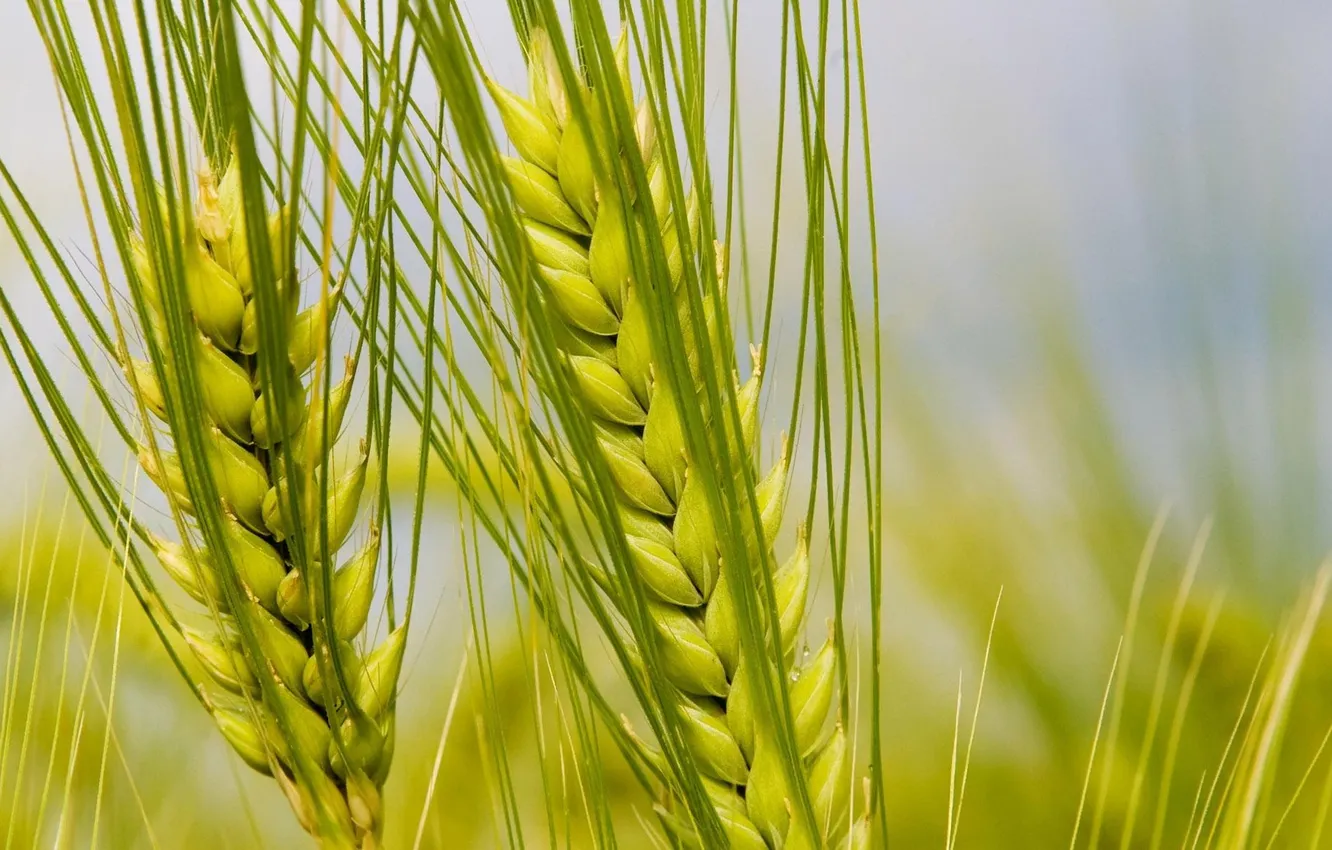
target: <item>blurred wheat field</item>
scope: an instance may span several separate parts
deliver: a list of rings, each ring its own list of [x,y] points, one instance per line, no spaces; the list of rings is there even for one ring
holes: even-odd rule
[[[1332,253],[1322,235],[1332,194],[1332,11],[1309,3],[1118,3],[1079,7],[1039,0],[1003,5],[908,2],[863,4],[884,309],[884,575],[882,716],[889,847],[1323,847],[1332,792],[1332,629],[1323,610],[1332,540],[1332,286]],[[122,589],[114,559],[87,535],[6,371],[0,383],[6,489],[0,495],[0,638],[5,660],[0,706],[0,828],[7,846],[286,847],[306,840],[284,807],[242,768],[174,675],[142,613]],[[495,770],[509,770],[526,845],[593,847],[554,662],[495,547],[478,538],[453,480],[433,469],[427,490],[420,622],[407,651],[386,847],[491,848],[513,843]],[[24,9],[0,9],[0,74],[26,84],[3,87],[0,154],[12,172],[49,175],[31,199],[72,260],[91,268],[58,105],[43,95],[50,72]],[[773,169],[780,15],[762,3],[740,4],[738,101],[745,153],[746,242],[757,260],[767,249]],[[778,258],[778,298],[764,414],[770,444],[789,410],[799,276]],[[604,780],[623,845],[646,846],[652,801],[608,744]],[[463,4],[486,62],[507,83],[524,76],[502,4]],[[40,323],[26,262],[7,233],[0,240],[4,291]],[[410,439],[386,467],[394,513],[408,524],[418,465]],[[814,623],[832,614],[827,551],[816,552]],[[489,600],[483,680],[469,600],[480,586]],[[633,699],[593,647],[615,708],[633,715]],[[857,291],[867,291],[871,260],[862,240],[847,269]],[[52,330],[43,356],[60,376],[74,374]],[[728,96],[718,75],[708,120],[724,125]],[[853,577],[847,603],[864,622],[869,589]],[[868,631],[847,636],[851,653],[867,656]],[[803,210],[786,209],[781,234],[801,228]],[[830,432],[847,429],[849,413],[832,410]],[[715,4],[715,51],[728,50]]]

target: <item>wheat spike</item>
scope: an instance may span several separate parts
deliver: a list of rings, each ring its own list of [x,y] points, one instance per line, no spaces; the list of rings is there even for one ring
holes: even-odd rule
[[[195,383],[211,425],[204,437],[207,463],[220,496],[226,553],[206,550],[196,527],[186,519],[181,543],[153,537],[152,546],[168,575],[209,612],[197,626],[180,610],[181,636],[204,671],[206,700],[221,732],[245,762],[277,779],[302,825],[326,848],[378,848],[383,822],[381,791],[391,761],[393,701],[404,650],[405,627],[400,627],[363,659],[352,643],[368,622],[380,546],[378,529],[371,526],[367,544],[333,573],[333,610],[316,600],[303,576],[332,561],[354,527],[366,479],[367,446],[347,468],[333,471],[327,444],[337,440],[350,395],[356,365],[348,359],[345,377],[325,396],[318,386],[306,390],[299,378],[319,359],[325,325],[337,297],[297,314],[298,286],[293,268],[277,268],[276,287],[290,342],[282,360],[292,392],[285,404],[285,422],[270,418],[280,407],[267,401],[259,336],[260,318],[240,198],[239,157],[234,157],[219,181],[208,166],[200,173],[198,201],[175,238],[185,260],[185,280],[173,280],[156,269],[142,237],[136,237],[133,265],[149,322],[143,331],[166,347],[161,298],[165,287],[180,286],[198,331],[195,375],[170,375],[180,361],[170,355],[155,363],[126,357],[123,362],[130,387],[153,417],[169,422],[163,387],[172,379]],[[145,470],[184,517],[195,516],[199,502],[182,473],[182,458],[159,445],[144,445],[138,453]],[[223,553],[234,568],[243,595],[239,612],[227,603],[219,570]],[[268,217],[275,257],[294,222],[286,209]],[[344,682],[333,688],[323,681],[332,655],[327,641],[335,640]],[[297,505],[307,535],[298,548],[290,538],[292,498]],[[253,628],[259,653],[248,652],[236,634],[241,619]],[[296,466],[296,480],[289,494],[283,448]],[[318,499],[327,467],[327,499]],[[313,776],[297,763],[315,765]]]
[[[596,436],[617,491],[633,565],[652,597],[649,607],[669,683],[679,689],[683,730],[732,847],[758,849],[832,844],[845,833],[850,760],[840,729],[819,747],[836,686],[832,638],[807,666],[793,669],[794,645],[804,620],[810,561],[803,531],[794,554],[774,575],[787,668],[784,676],[795,713],[797,742],[804,757],[819,752],[809,769],[810,792],[821,820],[818,840],[790,817],[791,793],[750,701],[733,602],[721,570],[716,524],[688,457],[678,405],[704,403],[692,389],[669,386],[649,335],[648,308],[631,281],[628,235],[645,220],[649,203],[663,224],[670,289],[683,316],[689,305],[682,287],[684,255],[700,233],[697,199],[693,195],[684,221],[673,218],[647,100],[635,110],[635,140],[609,148],[642,158],[653,192],[632,202],[633,222],[626,222],[617,185],[596,185],[592,147],[570,113],[570,99],[582,97],[595,131],[613,140],[613,128],[587,91],[566,92],[547,34],[534,30],[529,53],[530,100],[487,82],[517,156],[503,162],[551,306],[569,327],[565,348],[572,382],[597,425]],[[770,551],[778,530],[786,489],[788,458],[784,455],[755,490],[762,523],[760,544]],[[737,389],[745,445],[752,449],[757,431],[760,367],[756,354],[751,378]],[[714,340],[719,311],[709,300],[705,307],[706,339],[695,339],[682,319],[694,380],[701,378],[697,348],[713,345],[714,362],[728,363]],[[665,826],[687,846],[697,846],[697,833],[672,803],[657,808]],[[622,91],[630,92],[628,41],[623,32],[615,52]]]

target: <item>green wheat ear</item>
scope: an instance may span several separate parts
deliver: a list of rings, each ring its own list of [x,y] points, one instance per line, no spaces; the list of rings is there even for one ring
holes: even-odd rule
[[[730,363],[717,342],[716,324],[724,314],[708,295],[703,299],[705,339],[690,333],[682,251],[698,242],[700,202],[692,193],[683,220],[673,214],[667,191],[667,160],[660,155],[647,99],[634,110],[636,139],[619,147],[622,157],[640,156],[652,191],[627,203],[633,219],[626,221],[622,185],[598,183],[592,146],[571,114],[571,99],[581,98],[593,132],[614,139],[612,124],[589,89],[567,92],[547,34],[533,30],[529,50],[530,100],[486,81],[518,158],[505,158],[504,165],[550,305],[570,330],[564,350],[572,382],[596,426],[596,436],[615,487],[632,563],[651,597],[648,607],[667,679],[680,692],[682,732],[732,847],[757,850],[831,845],[848,838],[852,758],[843,729],[825,730],[837,685],[832,637],[806,662],[796,665],[794,650],[803,625],[811,562],[803,529],[794,553],[774,574],[787,688],[808,790],[819,822],[811,827],[791,815],[794,800],[769,723],[757,713],[747,680],[735,605],[721,568],[717,521],[697,480],[684,436],[679,404],[703,405],[705,422],[716,418],[696,388],[705,362]],[[648,204],[662,226],[670,291],[681,318],[693,386],[671,386],[661,365],[666,355],[649,333],[650,307],[631,281],[630,229],[649,226]],[[772,550],[786,495],[789,461],[786,450],[755,490],[762,526],[748,547],[756,565],[777,562],[755,549]],[[751,464],[759,417],[760,357],[754,350],[751,378],[737,389],[745,454],[735,465]],[[677,800],[657,808],[665,827],[685,846],[699,846],[698,834]],[[623,93],[630,92],[628,40],[623,32],[614,55]],[[868,832],[864,824],[855,826],[853,846],[866,846]],[[725,260],[718,260],[719,289],[725,292]],[[603,578],[602,589],[615,600],[618,592]],[[711,348],[711,358],[698,356],[704,345]]]
[[[173,452],[157,432],[138,452],[143,466],[181,519],[182,541],[153,538],[152,547],[165,570],[207,612],[172,612],[180,635],[205,672],[204,699],[224,737],[248,765],[277,779],[303,827],[326,847],[370,848],[379,846],[383,820],[381,791],[393,757],[393,699],[403,659],[405,625],[362,658],[352,643],[365,628],[371,605],[380,546],[378,527],[371,527],[366,544],[331,575],[331,609],[320,593],[326,570],[354,528],[366,480],[367,446],[346,469],[334,472],[328,448],[342,430],[356,367],[349,357],[345,376],[325,393],[319,380],[307,391],[299,380],[322,356],[330,308],[326,300],[299,314],[296,270],[278,263],[273,288],[277,294],[275,326],[285,331],[277,365],[286,373],[289,398],[269,400],[268,356],[259,331],[265,320],[257,293],[241,200],[239,158],[234,155],[219,181],[205,165],[194,210],[176,211],[183,227],[167,236],[174,244],[153,247],[146,236],[135,237],[133,262],[145,340],[158,357],[148,360],[121,358],[133,394],[153,416],[169,423],[169,408],[191,389],[202,400],[207,423],[202,456],[192,456],[194,441],[178,438]],[[210,471],[222,519],[221,548],[205,546],[197,509],[209,498],[184,471],[203,467]],[[173,289],[183,297],[193,324],[193,357],[180,358],[166,329],[164,296]],[[268,216],[269,239],[277,256],[294,221],[289,209]],[[151,259],[180,252],[184,277],[165,271]]]

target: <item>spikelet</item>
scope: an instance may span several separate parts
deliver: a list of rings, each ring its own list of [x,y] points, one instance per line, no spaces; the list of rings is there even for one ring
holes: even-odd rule
[[[754,703],[747,670],[763,662],[742,657],[739,622],[718,535],[732,525],[715,517],[708,495],[706,474],[688,456],[681,406],[695,406],[711,428],[718,418],[692,384],[674,387],[666,377],[664,353],[650,331],[653,324],[646,290],[632,282],[631,238],[656,222],[666,254],[666,278],[657,284],[676,305],[692,382],[701,382],[706,361],[725,366],[732,360],[717,344],[723,314],[705,286],[702,339],[696,332],[683,272],[701,238],[699,199],[692,191],[682,216],[673,213],[655,125],[647,101],[627,104],[634,134],[621,141],[604,103],[614,92],[565,89],[546,34],[536,29],[529,42],[529,100],[487,81],[515,154],[503,163],[548,303],[566,326],[558,335],[571,386],[595,424],[596,440],[616,491],[632,567],[648,593],[647,612],[654,626],[664,675],[680,691],[681,729],[734,848],[814,847],[833,838],[833,820],[844,821],[843,779],[851,764],[841,729],[822,742],[838,679],[833,641],[797,668],[795,648],[804,625],[810,568],[808,538],[801,528],[795,551],[772,575],[779,619],[772,629],[786,662],[780,676],[794,713],[796,744],[809,761],[808,791],[821,823],[791,817],[793,798],[777,751]],[[736,548],[750,556],[735,576],[770,566],[789,485],[790,456],[786,446],[768,473],[754,476],[759,523]],[[732,458],[732,469],[752,464],[759,419],[760,356],[754,349],[751,378],[735,387],[745,456]],[[656,807],[664,825],[683,846],[698,846],[697,832],[676,803]],[[623,32],[614,52],[621,94],[632,97],[628,42]],[[650,183],[646,196],[621,179],[632,156],[639,156]],[[593,564],[588,570],[614,602],[617,591],[603,569]],[[723,293],[726,281],[725,249],[718,245],[716,274]],[[613,152],[614,162],[598,163],[595,157]],[[577,104],[588,124],[573,117]]]
[[[379,847],[383,816],[382,787],[392,746],[393,706],[406,635],[402,626],[363,658],[353,643],[365,630],[375,593],[380,534],[373,523],[366,538],[335,572],[324,568],[353,535],[367,478],[368,450],[363,442],[355,461],[328,478],[326,500],[319,502],[320,481],[348,409],[355,368],[352,360],[328,394],[303,386],[301,376],[324,357],[325,324],[332,319],[338,293],[298,313],[295,276],[279,249],[296,223],[289,211],[274,212],[267,223],[274,250],[280,327],[285,327],[284,396],[272,398],[263,373],[259,305],[242,212],[237,156],[219,180],[208,165],[200,173],[198,202],[178,234],[185,276],[178,282],[154,266],[153,255],[143,238],[132,239],[132,261],[146,312],[154,325],[161,325],[161,295],[169,286],[180,286],[195,325],[194,374],[174,374],[186,360],[167,356],[161,364],[125,356],[120,360],[131,388],[156,420],[172,422],[168,387],[192,381],[204,406],[203,464],[188,464],[168,445],[144,444],[138,454],[146,473],[185,516],[197,516],[201,495],[186,475],[186,468],[206,468],[219,498],[222,536],[215,549],[205,546],[197,529],[187,524],[182,543],[151,536],[149,543],[165,571],[207,614],[207,623],[193,626],[182,609],[180,636],[202,673],[211,713],[226,740],[246,763],[277,780],[303,825],[326,847]],[[298,505],[307,537],[299,548],[288,539],[290,505]],[[288,493],[284,456],[294,461],[297,475]],[[250,650],[240,636],[243,624],[253,639]],[[332,607],[323,604],[325,588],[332,591]],[[576,227],[575,219],[559,219],[561,226]],[[240,596],[227,593],[232,578]],[[166,334],[150,329],[165,345]]]

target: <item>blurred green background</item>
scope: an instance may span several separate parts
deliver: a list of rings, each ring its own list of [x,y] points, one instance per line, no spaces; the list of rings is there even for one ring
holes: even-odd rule
[[[885,769],[892,845],[907,848],[944,845],[959,695],[965,749],[993,612],[1001,594],[956,842],[974,848],[1066,846],[1072,837],[1099,713],[1130,606],[1135,572],[1156,517],[1165,517],[1133,640],[1120,649],[1123,723],[1114,742],[1102,737],[1089,800],[1105,799],[1101,844],[1147,848],[1159,816],[1164,847],[1184,844],[1194,802],[1241,748],[1248,686],[1282,656],[1281,634],[1332,542],[1332,240],[1332,6],[1295,0],[1258,4],[1177,0],[1091,4],[902,0],[863,8],[884,302],[886,416]],[[286,847],[303,841],[283,802],[235,761],[166,663],[140,615],[72,516],[61,524],[62,488],[7,374],[0,377],[4,486],[0,491],[0,641],[6,661],[6,702],[0,706],[0,828],[9,846]],[[423,604],[406,667],[396,762],[387,797],[390,847],[410,846],[421,824],[422,847],[500,847],[504,817],[492,792],[497,730],[517,789],[529,846],[580,845],[576,782],[558,733],[563,719],[535,649],[494,552],[461,550],[459,513],[447,480],[432,484]],[[0,79],[26,81],[0,87],[0,157],[27,182],[38,211],[76,259],[87,247],[53,87],[26,13],[13,4],[0,11]],[[1291,802],[1274,846],[1310,846],[1332,757],[1319,750],[1332,718],[1332,628],[1315,631],[1283,731],[1259,844],[1265,845]],[[764,255],[771,204],[779,17],[761,4],[742,5],[740,88],[751,248]],[[487,704],[468,670],[451,711],[469,628],[465,562],[491,585],[495,699]],[[793,339],[798,277],[782,275],[765,428],[772,444],[790,402],[783,344]],[[503,81],[520,79],[519,60],[499,4],[469,4],[483,58]],[[626,846],[640,846],[650,801],[623,768],[607,766]],[[23,264],[7,234],[0,237],[0,284],[42,322]],[[1171,612],[1198,535],[1206,540],[1169,655]],[[854,216],[852,273],[858,293],[870,285],[863,216]],[[781,257],[802,255],[799,205],[782,217]],[[431,808],[421,811],[446,718],[451,719]],[[1172,728],[1179,742],[1168,796],[1158,794]],[[1133,832],[1124,832],[1139,763],[1146,777]],[[724,90],[719,85],[711,120],[725,128]],[[830,606],[826,571],[816,606]]]

